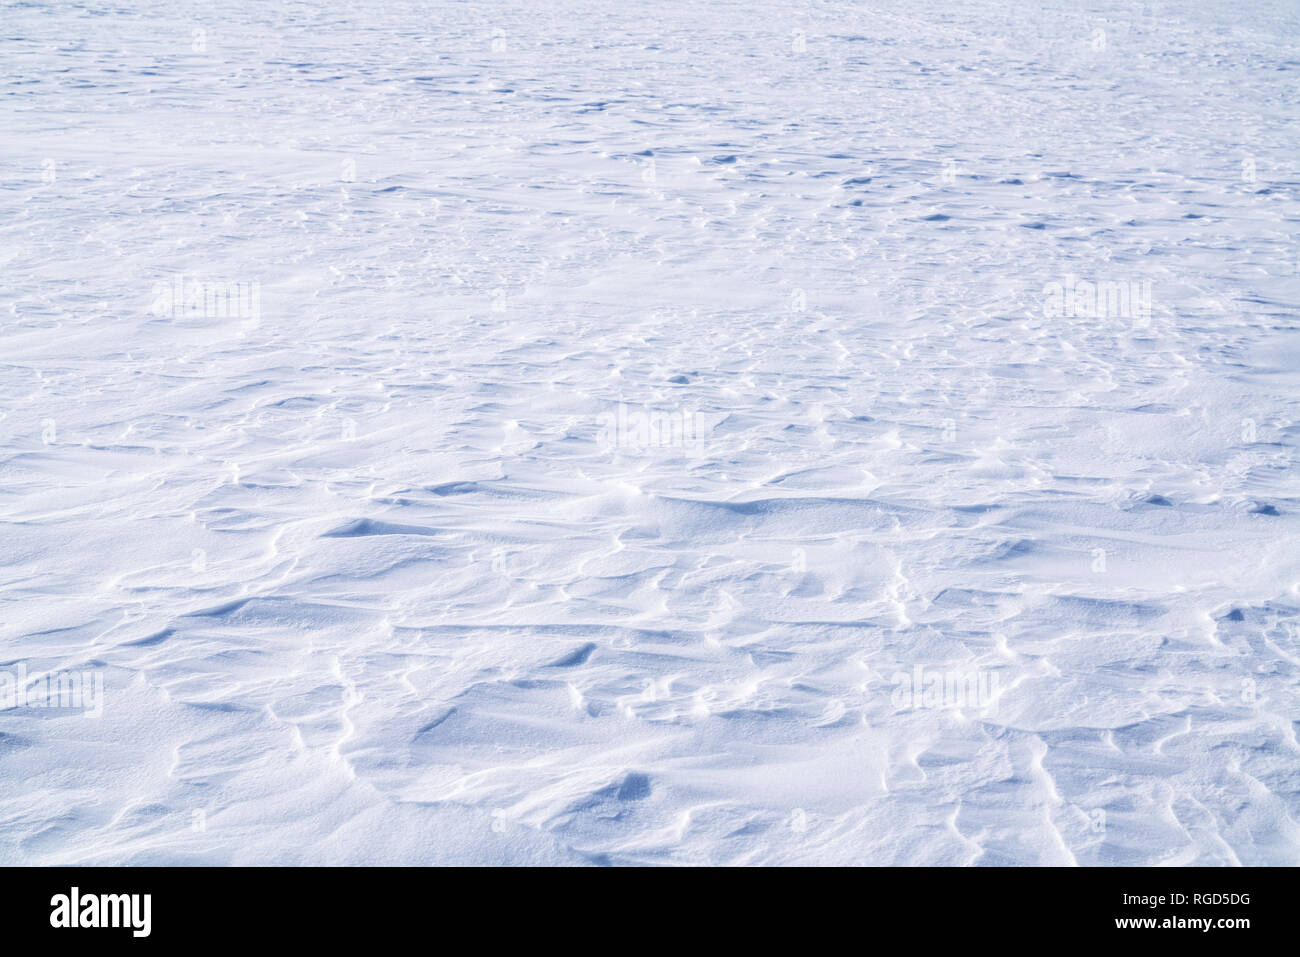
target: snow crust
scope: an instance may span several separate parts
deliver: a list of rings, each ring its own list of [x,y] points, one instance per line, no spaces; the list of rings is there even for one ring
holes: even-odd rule
[[[0,709],[0,862],[28,864],[1300,864],[1299,575],[1297,8],[1291,3],[920,2],[160,3],[4,3],[0,44],[0,673],[89,676],[81,706]]]

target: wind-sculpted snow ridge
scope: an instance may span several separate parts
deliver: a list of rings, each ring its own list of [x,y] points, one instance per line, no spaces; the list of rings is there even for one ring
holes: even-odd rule
[[[1298,14],[1289,3],[618,3],[122,3],[5,3],[0,63],[0,315],[0,862],[28,864],[314,863],[1255,865],[1300,863],[1300,481]]]

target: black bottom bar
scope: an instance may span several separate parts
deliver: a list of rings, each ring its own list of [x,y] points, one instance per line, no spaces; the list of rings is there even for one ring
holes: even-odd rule
[[[1292,938],[1296,871],[1288,869],[1096,869],[622,870],[611,874],[588,871],[243,868],[21,869],[0,869],[4,890],[7,944],[13,948],[28,938],[35,944],[110,942],[140,946],[161,943],[329,945],[401,943],[437,928],[482,936],[483,943],[500,944],[505,936],[538,942],[559,932],[598,944],[614,921],[629,938],[661,934],[686,920],[733,940],[785,929],[818,938],[825,933],[897,934],[930,947],[946,943],[973,947],[1009,935],[1065,942],[1181,946],[1195,939],[1223,947]]]

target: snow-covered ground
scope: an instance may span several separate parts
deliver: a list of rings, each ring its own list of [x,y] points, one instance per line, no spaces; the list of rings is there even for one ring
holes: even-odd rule
[[[0,861],[11,863],[445,863],[1300,864],[1300,333],[1300,55],[1294,2],[695,1],[122,3],[6,2],[0,9]]]

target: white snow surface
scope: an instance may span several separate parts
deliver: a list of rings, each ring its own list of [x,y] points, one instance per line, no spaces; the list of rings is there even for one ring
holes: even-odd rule
[[[263,2],[109,2],[0,5],[0,619],[0,672],[101,678],[102,706],[0,709],[0,862],[23,864],[1300,864],[1300,482],[1299,22],[1295,3],[956,2]],[[1150,289],[1150,306],[1097,315],[1051,308],[1052,289],[1087,281]],[[164,304],[176,281],[255,290],[238,314]],[[955,702],[899,694],[915,674],[975,678],[989,693]]]

